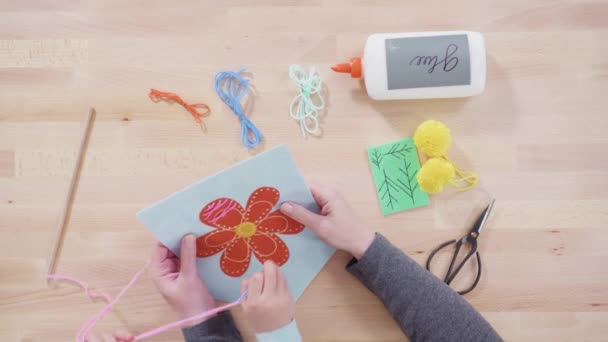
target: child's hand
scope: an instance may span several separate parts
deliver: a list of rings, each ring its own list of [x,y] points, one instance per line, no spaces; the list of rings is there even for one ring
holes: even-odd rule
[[[243,310],[247,318],[253,325],[256,333],[270,332],[280,328],[288,324],[294,319],[295,313],[295,304],[290,292],[285,278],[278,266],[271,261],[264,262],[264,270],[255,274],[250,278],[242,282],[241,292],[248,291],[247,297],[242,304]]]
[[[210,294],[207,287],[198,274],[196,264],[196,247],[194,235],[190,234],[182,238],[179,259],[169,250],[160,243],[156,245],[152,254],[150,265],[150,274],[160,292],[181,318],[187,318],[210,309],[215,306],[214,300]],[[192,323],[193,326],[205,320],[204,319]]]
[[[115,332],[111,335],[106,333],[101,335],[94,334],[90,334],[86,336],[86,341],[89,342],[129,342],[133,341],[133,336],[124,331],[120,330]]]
[[[280,209],[282,213],[300,222],[310,228],[323,240],[330,245],[338,249],[344,250],[352,254],[355,258],[360,259],[374,240],[374,232],[360,220],[345,200],[337,192],[330,188],[312,184],[310,189],[315,200],[321,209],[321,214],[316,214],[297,204],[289,202],[282,205]]]

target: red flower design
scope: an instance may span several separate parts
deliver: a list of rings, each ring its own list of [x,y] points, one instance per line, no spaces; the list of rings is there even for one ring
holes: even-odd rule
[[[270,259],[280,266],[286,263],[289,257],[289,250],[287,246],[276,234],[296,234],[304,230],[304,225],[284,215],[278,210],[270,212],[279,200],[280,194],[277,189],[270,187],[262,187],[257,189],[250,195],[245,210],[237,201],[227,198],[216,199],[204,206],[199,215],[201,222],[215,229],[197,238],[197,257],[208,257],[223,251],[220,261],[220,268],[227,276],[239,277],[248,270],[252,252],[261,264]]]

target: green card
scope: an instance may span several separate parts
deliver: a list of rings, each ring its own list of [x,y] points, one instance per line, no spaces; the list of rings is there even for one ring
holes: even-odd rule
[[[368,149],[368,155],[371,169],[383,215],[385,215],[429,204],[429,197],[419,186],[416,177],[420,167],[417,151],[412,138],[408,138],[394,142],[385,144]]]

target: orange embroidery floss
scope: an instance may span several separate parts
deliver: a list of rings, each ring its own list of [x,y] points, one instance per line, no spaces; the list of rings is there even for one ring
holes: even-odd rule
[[[211,111],[209,106],[203,103],[189,104],[184,101],[181,97],[173,93],[160,91],[155,89],[151,89],[149,95],[150,99],[154,102],[165,101],[172,103],[173,102],[177,103],[183,106],[186,110],[190,112],[196,122],[202,125],[204,125],[202,118],[209,115]],[[199,112],[199,108],[203,110],[202,112]]]

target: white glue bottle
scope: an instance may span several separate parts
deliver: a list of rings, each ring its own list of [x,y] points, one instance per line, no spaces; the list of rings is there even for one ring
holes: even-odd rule
[[[379,100],[465,97],[480,94],[485,89],[486,70],[485,44],[482,36],[479,32],[459,31],[440,32],[394,33],[375,34],[368,37],[364,51],[363,58],[357,57],[351,59],[350,63],[338,64],[332,67],[335,72],[350,73],[353,78],[363,78],[369,97]]]

